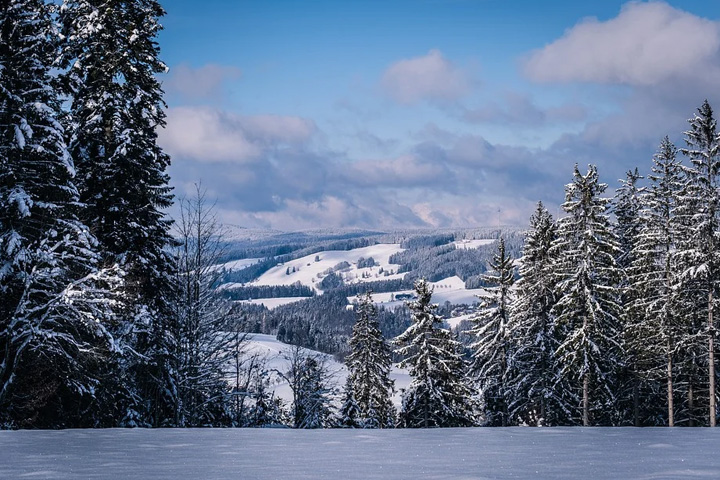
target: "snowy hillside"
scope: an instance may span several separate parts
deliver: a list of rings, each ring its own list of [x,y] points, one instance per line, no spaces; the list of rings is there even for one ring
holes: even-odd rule
[[[466,289],[463,280],[456,276],[454,276],[435,282],[430,282],[434,290],[433,289],[432,303],[441,304],[448,302],[452,304],[462,304],[471,305],[479,301],[477,297],[483,290],[481,289]],[[393,308],[402,305],[413,296],[414,290],[403,290],[403,291],[372,294],[376,304],[388,308]],[[356,297],[348,297],[348,301],[352,302]]]
[[[387,430],[191,429],[27,430],[23,431],[0,431],[0,479],[36,478],[62,480],[164,479],[169,480],[285,479],[300,480],[332,479],[355,480],[435,479],[650,480],[716,479],[720,470],[720,430],[704,428],[514,428],[407,429]]]
[[[250,334],[247,349],[248,355],[258,355],[267,362],[267,369],[272,372],[285,371],[288,367],[288,360],[294,347],[279,341],[272,335]],[[329,369],[332,374],[333,382],[338,389],[342,388],[348,373],[346,367],[329,355],[303,348],[302,351],[307,354],[314,355],[324,358]],[[398,408],[401,404],[400,389],[408,386],[411,381],[406,371],[395,366],[391,373],[391,378],[395,380],[396,393],[392,400]],[[275,394],[289,404],[292,400],[292,393],[288,384],[279,375],[274,374],[272,383]]]
[[[297,282],[320,291],[317,286],[322,279],[333,271],[342,276],[345,283],[356,283],[365,281],[386,280],[397,278],[402,278],[403,274],[389,274],[395,272],[399,266],[389,263],[389,257],[394,254],[403,250],[398,244],[378,244],[367,247],[344,251],[326,251],[302,257],[285,263],[279,264],[262,275],[253,283],[259,285],[290,285]],[[358,259],[369,259],[371,257],[375,262],[375,266],[358,268]],[[345,263],[349,264],[345,267],[341,267]]]

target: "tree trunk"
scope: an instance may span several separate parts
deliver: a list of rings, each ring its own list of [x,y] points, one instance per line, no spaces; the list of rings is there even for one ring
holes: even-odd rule
[[[715,428],[716,424],[715,385],[715,376],[714,353],[714,336],[713,313],[713,293],[711,289],[708,295],[708,315],[709,349],[709,406],[710,426]]]
[[[633,372],[633,409],[634,427],[641,427],[640,412],[640,402],[639,381],[636,373]]]
[[[674,413],[673,390],[672,361],[671,348],[668,346],[667,357],[667,397],[668,419],[668,427],[674,427]],[[668,345],[671,342],[668,341]]]
[[[589,374],[585,372],[583,380],[583,426],[589,426]]]

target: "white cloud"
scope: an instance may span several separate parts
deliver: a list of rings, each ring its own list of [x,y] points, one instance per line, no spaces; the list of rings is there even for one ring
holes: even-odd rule
[[[242,73],[239,68],[232,66],[226,66],[214,64],[207,64],[197,69],[186,64],[181,64],[171,69],[169,77],[164,83],[165,89],[171,93],[178,93],[186,97],[199,99],[216,97],[220,96],[224,82],[240,79]]]
[[[458,99],[469,91],[470,82],[464,72],[455,66],[445,58],[439,50],[433,49],[424,56],[401,60],[390,66],[385,72],[381,81],[381,85],[387,95],[398,103],[405,104],[413,104],[423,100],[432,100],[449,101]]]
[[[566,32],[564,36],[541,49],[533,52],[525,64],[525,72],[531,79],[541,82],[588,82],[645,86],[656,85],[671,79],[696,77],[717,78],[720,55],[720,24],[675,8],[663,2],[632,2],[625,5],[617,17],[601,22],[594,18],[585,19]]]
[[[202,162],[227,162],[246,163],[258,159],[268,150],[284,145],[297,145],[308,141],[316,131],[314,122],[299,117],[270,115],[250,116],[243,116],[220,111],[205,107],[179,107],[168,110],[167,125],[160,133],[160,144],[173,156],[188,158]]]

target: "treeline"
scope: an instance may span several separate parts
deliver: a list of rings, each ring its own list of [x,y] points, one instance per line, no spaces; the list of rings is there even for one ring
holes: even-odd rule
[[[226,299],[235,301],[266,298],[301,297],[310,297],[315,295],[315,291],[311,288],[300,283],[300,281],[290,285],[252,285],[234,286],[230,288],[220,289],[219,294]]]
[[[484,300],[485,307],[474,328],[472,369],[484,394],[486,423],[497,425],[525,424],[564,425],[716,425],[717,413],[715,350],[717,293],[720,282],[720,182],[720,141],[712,108],[706,101],[698,110],[685,134],[685,148],[677,149],[666,136],[660,145],[643,186],[638,169],[630,170],[613,198],[602,196],[608,185],[600,183],[594,165],[583,175],[576,166],[573,182],[566,186],[565,215],[555,222],[541,203],[532,217],[520,265],[520,277],[515,285],[511,258],[501,249],[493,262],[494,273],[486,279],[496,284]]]

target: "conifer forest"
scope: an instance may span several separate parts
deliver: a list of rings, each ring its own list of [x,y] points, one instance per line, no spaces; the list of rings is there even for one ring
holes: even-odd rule
[[[394,256],[406,277],[345,286],[341,272],[350,266],[340,263],[313,289],[305,285],[247,286],[235,291],[218,290],[228,245],[209,194],[199,183],[193,196],[175,196],[169,183],[170,156],[159,146],[158,131],[164,127],[166,106],[160,78],[168,69],[161,59],[158,36],[164,11],[157,0],[0,0],[0,429],[140,427],[187,427],[396,428],[545,426],[715,426],[718,417],[715,352],[720,301],[720,134],[711,104],[688,105],[689,120],[680,146],[663,137],[653,158],[640,158],[614,191],[600,179],[602,166],[577,164],[570,172],[557,219],[541,201],[520,234],[499,231],[487,262],[477,260],[474,253],[444,246],[449,240],[428,235],[429,246],[398,236],[408,249]],[[469,320],[452,329],[440,313],[430,282],[453,274],[483,291]],[[294,345],[283,369],[272,369],[248,349],[249,334],[271,334]],[[256,297],[308,297],[305,303],[270,311],[241,302]],[[403,288],[415,290],[403,307],[393,312],[378,306],[372,297]],[[349,375],[339,386],[329,371],[327,355],[311,354],[304,346],[340,357]],[[398,392],[390,373],[397,366],[411,377],[398,406],[391,399]],[[278,252],[241,273],[268,271],[287,252]],[[284,401],[273,394],[273,377],[288,383],[293,400]],[[414,251],[447,253],[453,264]],[[374,268],[375,258],[362,258],[357,268]],[[166,211],[175,204],[179,213],[172,218]],[[659,138],[682,132],[656,132]],[[338,319],[352,323],[343,331]]]

